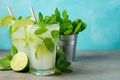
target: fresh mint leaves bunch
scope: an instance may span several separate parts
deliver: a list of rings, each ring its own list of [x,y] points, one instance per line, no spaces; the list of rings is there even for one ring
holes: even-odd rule
[[[59,8],[56,8],[55,13],[56,17],[56,21],[60,23],[60,34],[65,35],[77,34],[82,31],[87,27],[86,23],[84,23],[81,19],[77,19],[73,21],[70,20],[68,14],[67,16],[67,12],[65,9],[62,13],[62,18],[58,9]]]
[[[38,17],[39,17],[38,22],[35,23],[40,27],[45,27],[47,25],[53,24],[57,24],[58,22],[57,23],[57,18],[55,14],[49,15],[51,16],[45,16],[45,18],[41,12],[39,12]]]
[[[72,71],[73,70],[69,69],[69,67],[71,64],[71,63],[67,61],[66,57],[63,51],[59,50],[57,50],[56,54],[56,58],[55,69],[55,73],[58,74],[67,73],[71,73]]]
[[[6,54],[5,58],[1,58],[0,61],[0,65],[2,68],[2,70],[6,70],[11,69],[10,64],[10,60],[11,62],[12,56],[10,54]]]
[[[58,8],[56,8],[54,14],[50,15],[51,16],[46,16],[44,17],[41,12],[40,12],[38,16],[39,16],[39,19],[37,23],[38,25],[43,27],[44,26],[47,24],[59,24],[60,26],[60,32],[58,32],[62,35],[66,35],[77,34],[85,29],[86,29],[87,25],[87,24],[80,19],[79,18],[72,21],[73,20],[70,20],[66,10],[63,11],[61,15],[60,10],[59,12]]]

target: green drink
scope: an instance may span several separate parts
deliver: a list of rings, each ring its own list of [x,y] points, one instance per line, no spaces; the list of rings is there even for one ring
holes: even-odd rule
[[[43,29],[38,27],[37,27],[33,25],[34,26],[27,26],[31,28],[29,32],[30,32],[30,36],[29,47],[30,51],[28,55],[29,55],[31,69],[31,73],[38,75],[46,75],[53,74],[54,72],[55,63],[56,51],[57,40],[58,36],[59,26],[56,24],[52,24],[54,25],[50,25],[46,26],[45,31],[44,30],[42,34],[41,32],[38,36],[37,34],[36,36],[37,32],[36,30],[38,30],[38,31]],[[54,36],[57,32],[57,34],[54,38]],[[35,32],[36,31],[36,34],[34,34]]]
[[[59,31],[59,27],[58,24],[50,24],[52,25],[47,25],[44,27],[39,27],[35,25],[29,25],[25,27],[22,27],[18,29],[11,35],[12,41],[12,43],[16,48],[18,52],[24,52],[28,55],[30,63],[30,70],[31,68],[30,72],[37,75],[47,75],[54,74],[55,61],[56,55],[56,48]]]

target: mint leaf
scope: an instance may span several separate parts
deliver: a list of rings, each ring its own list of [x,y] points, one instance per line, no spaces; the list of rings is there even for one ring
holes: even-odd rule
[[[22,16],[20,16],[19,15],[18,20],[21,20],[22,18]]]
[[[45,27],[41,27],[43,28],[38,28],[34,33],[34,34],[39,35],[40,35],[46,32],[47,31],[49,30]]]
[[[47,22],[48,24],[51,19],[51,17],[49,16],[45,16],[44,22],[47,24]]]
[[[13,57],[9,54],[6,54],[6,57],[1,59],[0,60],[0,65],[2,68],[2,69],[6,70],[12,68],[10,66],[10,62],[12,58]]]
[[[75,29],[73,33],[75,34],[79,33],[82,23],[81,21],[80,24],[79,22]]]
[[[2,69],[6,69],[10,68],[10,60],[3,58],[4,59],[0,59],[0,65],[4,68]]]
[[[65,33],[65,35],[68,34],[66,35],[72,34],[73,28],[72,22],[70,21],[68,17],[67,12],[65,9],[62,13],[63,19],[61,24],[60,25],[60,34],[64,35]],[[66,33],[66,31],[67,31],[67,32]]]
[[[9,54],[6,54],[6,59],[11,60],[12,58],[13,57]]]
[[[10,25],[9,30],[9,34],[12,35],[13,33],[12,29],[12,25]]]
[[[60,18],[60,13],[57,7],[55,10],[55,14],[57,18]]]
[[[62,72],[67,73],[71,73],[73,71],[71,69],[65,68],[67,69],[62,69]]]
[[[65,9],[62,13],[63,18],[64,20],[68,20],[68,18],[67,11]]]
[[[55,74],[59,74],[58,75],[62,74],[62,71],[56,67],[55,68]]]
[[[54,15],[50,15],[52,16],[46,16],[44,20],[45,23],[48,24],[53,24],[57,23],[56,18],[56,16]]]
[[[56,67],[59,68],[61,67],[59,66],[63,63],[64,59],[61,57],[59,57],[56,61]]]
[[[75,29],[77,25],[81,22],[83,21],[81,19],[77,19],[73,21],[72,24]]]
[[[42,22],[43,20],[43,16],[41,12],[40,11],[38,15],[39,17],[39,22]]]
[[[71,73],[72,71],[72,70],[68,68],[71,64],[71,63],[67,61],[66,57],[63,51],[59,50],[58,49],[56,53],[56,57],[55,70],[56,74],[59,73],[57,74],[67,73]]]
[[[58,61],[58,59],[61,59],[61,61],[66,60],[66,57],[63,51],[61,50],[57,50],[56,53],[56,61]]]
[[[56,22],[56,16],[54,15],[52,15],[50,21],[46,24],[55,24]]]
[[[73,31],[72,30],[68,30],[63,33],[66,35],[72,34]]]
[[[74,28],[74,30],[73,34],[77,34],[82,31],[87,27],[86,23],[84,23],[81,19],[77,19],[73,21],[72,24]]]
[[[71,65],[71,63],[66,61],[63,61],[59,66],[59,68],[64,69]]]
[[[13,44],[11,48],[13,55],[14,55],[18,52],[16,47],[15,47]]]
[[[39,26],[43,28],[47,27],[46,26],[45,22],[40,22],[40,25]]]
[[[64,36],[64,32],[68,30],[74,30],[73,29],[73,27],[71,22],[67,20],[64,20],[62,24],[60,26],[60,34],[63,34]],[[72,32],[73,31],[71,31],[71,32]],[[71,33],[70,32],[70,34],[71,34]]]
[[[52,37],[56,39],[57,37],[58,39],[59,31],[58,30],[55,30],[51,31],[51,33]]]
[[[80,32],[84,30],[85,28],[86,30],[87,24],[85,23],[83,21],[80,29]]]
[[[55,45],[51,38],[45,38],[43,41],[47,49],[52,53],[53,53],[55,49]]]
[[[62,23],[62,19],[60,15],[60,13],[57,7],[55,10],[56,20],[60,23]]]

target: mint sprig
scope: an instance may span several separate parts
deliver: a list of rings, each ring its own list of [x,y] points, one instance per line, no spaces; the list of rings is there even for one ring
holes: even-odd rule
[[[43,16],[41,12],[40,11],[38,15],[39,17],[39,22],[42,22],[43,20]]]
[[[55,30],[51,31],[51,34],[54,39],[58,38],[59,34],[59,31],[58,30]]]
[[[45,27],[41,27],[43,28],[39,28],[34,32],[36,35],[40,35],[46,32],[47,31],[49,30]]]
[[[13,57],[9,54],[8,55],[7,53],[5,58],[1,58],[0,61],[0,66],[1,66],[3,70],[10,69],[11,67],[10,66],[10,62],[12,58]]]
[[[62,13],[62,17],[61,18],[60,11],[59,12],[58,8],[56,8],[55,12],[56,18],[57,16],[56,20],[59,24],[60,22],[60,34],[65,35],[77,34],[82,31],[87,27],[86,23],[84,23],[81,19],[77,19],[72,21],[70,20],[66,10],[65,9]]]
[[[17,52],[18,52],[16,47],[13,45],[12,44],[11,50],[14,56]]]
[[[56,22],[59,22],[61,24],[62,23],[62,19],[59,11],[57,7],[55,10],[55,13],[54,13],[56,16]]]
[[[12,25],[10,25],[9,30],[9,34],[12,35],[13,34]]]
[[[43,41],[47,49],[52,53],[54,53],[55,49],[55,45],[51,38],[44,38],[44,40]]]
[[[73,72],[72,71],[69,67],[71,64],[71,63],[67,61],[66,57],[63,51],[59,50],[57,50],[56,54],[56,58],[55,71],[56,74],[69,73]]]
[[[77,34],[85,29],[86,29],[87,26],[86,23],[85,23],[80,19],[79,18],[74,20],[73,21],[69,19],[69,15],[68,15],[66,10],[63,11],[61,16],[59,9],[58,11],[58,8],[56,8],[54,14],[51,14],[53,15],[43,17],[42,13],[39,13],[38,17],[39,15],[39,19],[37,23],[40,27],[45,27],[46,25],[53,24],[59,24],[60,26],[60,32],[58,32],[62,35],[66,35]]]

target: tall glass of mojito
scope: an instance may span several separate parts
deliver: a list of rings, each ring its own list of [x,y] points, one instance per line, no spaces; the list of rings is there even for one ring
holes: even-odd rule
[[[30,72],[37,75],[49,75],[54,73],[55,62],[56,54],[56,48],[59,32],[59,25],[57,24],[52,24],[48,25],[46,24],[43,26],[39,25],[39,26],[29,19],[25,18],[26,19],[22,19],[18,21],[14,22],[15,23],[11,25],[9,29],[10,29],[10,32],[12,44],[14,49],[13,50],[17,49],[17,52],[25,52],[28,56],[30,64]]]
[[[58,24],[50,24],[52,25],[47,25],[44,27],[40,27],[33,25],[28,25],[26,31],[28,32],[26,32],[28,36],[29,43],[28,44],[29,48],[29,52],[28,56],[30,61],[30,70],[31,68],[30,72],[37,75],[49,75],[54,73],[55,62],[56,54],[56,48],[59,31],[59,27]]]

